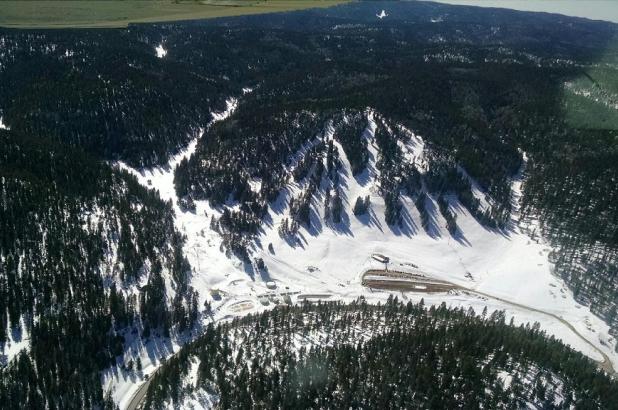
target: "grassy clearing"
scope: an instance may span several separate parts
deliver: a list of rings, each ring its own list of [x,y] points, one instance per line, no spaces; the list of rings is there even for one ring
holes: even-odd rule
[[[566,118],[570,125],[576,128],[591,129],[618,129],[618,70],[610,68],[595,68],[587,70],[585,74],[568,83],[565,87],[564,103]]]
[[[175,3],[171,0],[152,0],[148,1],[138,0],[127,1],[115,0],[83,0],[67,1],[45,0],[39,1],[9,0],[0,2],[0,26],[16,28],[100,28],[125,27],[130,23],[145,23],[202,19],[230,16],[298,10],[307,8],[326,7],[348,2],[351,0],[214,0],[190,1]]]
[[[584,73],[566,83],[564,88],[563,105],[567,121],[573,128],[611,130],[618,130],[618,36],[615,36],[606,46],[599,61],[585,69]]]

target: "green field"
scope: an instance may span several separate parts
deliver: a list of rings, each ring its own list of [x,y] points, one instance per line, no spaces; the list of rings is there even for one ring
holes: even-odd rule
[[[175,2],[171,0],[75,0],[71,1],[39,0],[0,0],[0,26],[18,28],[46,28],[125,27],[130,23],[144,23],[212,18],[219,17],[297,10],[318,7],[327,7],[347,2],[351,0],[212,0]]]
[[[563,100],[566,118],[569,124],[575,128],[592,129],[618,129],[618,69],[608,67],[590,68],[582,75],[572,80],[566,85]]]

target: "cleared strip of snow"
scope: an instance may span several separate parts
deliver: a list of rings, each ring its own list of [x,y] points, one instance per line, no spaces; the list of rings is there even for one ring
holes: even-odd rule
[[[176,167],[182,160],[190,158],[196,150],[197,144],[204,132],[203,128],[196,137],[190,141],[186,148],[171,157],[166,166],[138,170],[127,165],[120,161],[115,164],[121,168],[127,170],[136,176],[142,185],[158,190],[160,195],[163,200],[172,200],[178,218],[178,213],[184,213],[177,207],[177,199],[174,184],[174,171]],[[215,122],[224,120],[232,114],[237,106],[238,102],[236,98],[231,98],[226,101],[226,107],[224,111],[217,113],[212,113],[213,118],[209,126]]]
[[[373,281],[398,282],[410,283],[414,284],[418,284],[418,286],[435,284],[436,285],[445,285],[445,283],[443,282],[427,280],[419,278],[396,277],[392,276],[378,275],[370,275],[372,274],[363,276],[364,280]],[[421,281],[422,279],[422,283],[418,283]]]

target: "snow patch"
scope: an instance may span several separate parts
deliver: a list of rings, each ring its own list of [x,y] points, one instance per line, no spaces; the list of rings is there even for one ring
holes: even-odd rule
[[[10,127],[3,122],[3,117],[0,116],[0,129],[9,130],[10,130]]]
[[[30,348],[30,338],[23,319],[22,317],[17,325],[12,327],[8,326],[5,332],[7,339],[5,343],[0,346],[3,350],[0,350],[0,365],[6,365],[22,351],[24,350],[28,351]]]
[[[159,44],[155,49],[157,57],[160,58],[162,58],[166,56],[167,55],[167,51],[163,46],[162,44]]]

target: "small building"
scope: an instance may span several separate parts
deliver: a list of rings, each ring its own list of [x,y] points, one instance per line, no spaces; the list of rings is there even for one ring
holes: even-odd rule
[[[377,261],[383,263],[389,263],[390,258],[386,256],[381,254],[375,253],[373,255],[372,253],[372,258]]]

